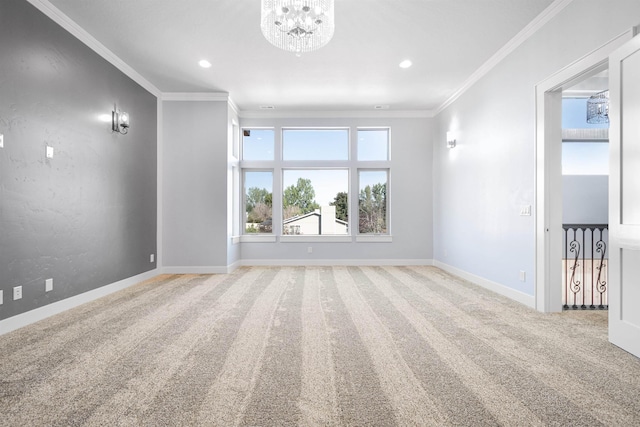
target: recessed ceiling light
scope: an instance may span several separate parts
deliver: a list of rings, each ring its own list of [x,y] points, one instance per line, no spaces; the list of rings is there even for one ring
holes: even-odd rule
[[[197,63],[203,68],[209,68],[213,65],[210,62],[204,59],[202,60],[201,60]]]
[[[412,61],[407,59],[408,60],[404,60],[399,64],[399,68],[400,67],[404,69],[408,68],[412,66]]]

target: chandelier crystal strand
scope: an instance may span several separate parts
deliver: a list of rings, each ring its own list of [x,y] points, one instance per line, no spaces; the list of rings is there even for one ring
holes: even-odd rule
[[[262,33],[269,42],[278,48],[295,53],[299,56],[304,53],[310,52],[320,48],[327,44],[333,36],[335,27],[334,14],[334,0],[261,0],[261,25]]]

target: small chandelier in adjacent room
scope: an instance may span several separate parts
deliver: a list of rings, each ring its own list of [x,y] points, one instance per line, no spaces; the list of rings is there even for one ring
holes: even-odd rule
[[[605,124],[609,123],[609,91],[605,90],[590,97],[587,101],[587,123],[592,124]]]
[[[298,56],[304,53],[310,52],[325,46],[331,39],[334,33],[335,26],[334,13],[334,0],[261,0],[261,25],[262,33],[269,42],[280,49],[293,52]]]

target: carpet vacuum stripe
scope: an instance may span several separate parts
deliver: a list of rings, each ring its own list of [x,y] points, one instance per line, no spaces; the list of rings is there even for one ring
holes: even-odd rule
[[[542,314],[433,267],[412,266],[313,266],[305,267],[242,267],[227,275],[163,275],[0,337],[0,426],[458,426],[640,426],[640,360],[607,342],[607,312],[590,311]]]

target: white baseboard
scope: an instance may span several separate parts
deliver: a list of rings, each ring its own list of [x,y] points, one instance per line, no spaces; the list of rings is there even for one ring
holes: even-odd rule
[[[433,260],[429,259],[327,259],[318,259],[314,260],[296,259],[246,259],[237,261],[227,266],[179,266],[163,267],[161,270],[162,274],[225,274],[230,273],[243,266],[365,266],[388,265],[396,266],[407,265],[425,265],[429,266],[433,265]]]
[[[160,274],[159,269],[155,269],[93,290],[91,290],[78,295],[37,308],[0,321],[0,335],[4,334],[63,312],[70,309],[92,301],[115,292],[152,278]]]
[[[227,272],[230,273],[234,271],[238,268],[242,266],[242,262],[239,260],[238,260],[227,266]]]
[[[169,267],[162,267],[162,274],[224,274],[229,273],[229,266],[171,266]]]
[[[245,259],[239,261],[241,266],[376,266],[380,265],[389,266],[399,266],[410,265],[429,266],[433,265],[433,259],[315,259],[313,260],[307,259]]]
[[[535,309],[535,297],[516,290],[512,289],[501,284],[472,274],[436,260],[435,260],[433,265],[449,273],[459,277],[498,294],[504,296],[531,308]]]

